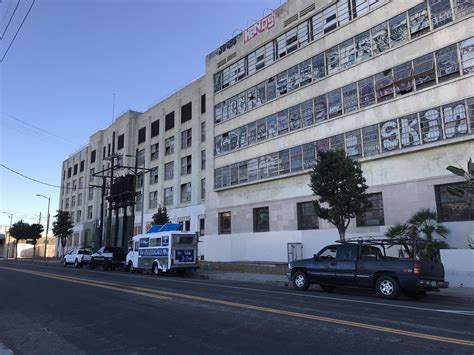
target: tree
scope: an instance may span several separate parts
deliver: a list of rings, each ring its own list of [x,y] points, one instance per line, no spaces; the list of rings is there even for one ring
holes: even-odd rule
[[[56,219],[53,223],[53,227],[52,231],[55,236],[60,239],[60,241],[62,248],[62,253],[64,256],[64,249],[67,243],[67,239],[71,236],[73,231],[72,229],[73,225],[70,214],[66,211],[58,210],[55,216],[55,220]]]
[[[168,215],[167,208],[165,207],[159,207],[157,212],[152,216],[154,225],[163,225],[167,223],[170,223],[171,221]]]
[[[41,238],[41,234],[44,230],[43,226],[40,224],[31,224],[33,225],[29,225],[28,231],[27,240],[31,240],[31,244],[34,246],[33,255],[33,259],[35,258],[36,254],[36,248],[37,240]]]
[[[366,212],[371,206],[366,191],[368,187],[362,173],[360,163],[347,157],[342,149],[335,151],[319,151],[317,161],[310,177],[311,181],[309,185],[313,193],[318,199],[313,201],[316,213],[319,217],[327,220],[337,228],[341,241],[345,241],[345,233],[351,219]]]
[[[29,234],[30,225],[22,220],[20,220],[12,225],[9,231],[9,235],[15,239],[15,259],[17,259],[17,249],[18,241],[21,240],[27,239],[27,238]]]
[[[439,260],[439,250],[449,248],[449,245],[443,240],[435,239],[436,235],[445,238],[450,231],[443,225],[438,223],[436,213],[428,209],[421,209],[411,216],[407,223],[395,225],[389,228],[385,235],[387,237],[397,241],[404,249],[401,253],[413,258],[417,255],[420,260],[430,260],[432,261]],[[414,249],[416,244],[416,252]]]

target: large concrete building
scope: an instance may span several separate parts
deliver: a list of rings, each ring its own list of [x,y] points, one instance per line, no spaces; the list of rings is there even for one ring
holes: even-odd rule
[[[149,222],[157,204],[169,206],[175,222],[187,222],[187,229],[201,232],[200,254],[209,261],[286,261],[289,252],[297,250],[307,257],[324,244],[338,239],[336,229],[314,214],[308,177],[319,150],[343,148],[350,157],[360,161],[371,192],[372,210],[351,222],[348,235],[382,235],[390,225],[405,221],[420,208],[433,209],[452,231],[447,240],[452,247],[467,247],[468,236],[474,231],[474,210],[465,201],[447,195],[447,187],[461,181],[445,169],[449,165],[464,165],[474,152],[474,4],[469,0],[384,1],[380,0],[289,0],[207,56],[204,76],[144,113],[128,112],[108,128],[93,135],[88,146],[63,162],[63,185],[78,183],[78,191],[65,189],[61,197],[62,208],[75,213],[77,244],[89,244],[90,232],[97,229],[99,199],[96,190],[81,198],[81,208],[76,207],[81,189],[87,189],[92,169],[99,170],[114,152],[134,155],[137,147],[144,156],[144,167],[158,169],[156,180],[145,179],[145,222]],[[166,123],[172,111],[177,123],[168,129]],[[122,134],[122,148],[114,148],[113,137],[119,141]],[[173,153],[169,153],[172,135],[177,142]],[[159,133],[153,137],[153,125],[159,126]],[[140,215],[135,215],[135,225],[140,225]],[[93,150],[96,162],[90,163]],[[133,164],[124,157],[124,165]],[[157,152],[156,163],[151,157]]]

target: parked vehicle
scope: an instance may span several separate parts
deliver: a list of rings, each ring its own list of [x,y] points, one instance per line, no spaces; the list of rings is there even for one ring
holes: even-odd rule
[[[91,258],[90,267],[92,270],[98,266],[102,266],[104,271],[111,270],[115,270],[115,268],[124,266],[125,258],[125,253],[120,247],[102,246],[97,252],[92,254]]]
[[[198,269],[197,258],[197,251],[198,239],[196,234],[183,232],[175,230],[167,230],[165,228],[158,232],[150,232],[145,234],[134,236],[130,242],[129,249],[126,260],[128,270],[133,273],[137,270],[150,270],[156,275],[173,270],[184,273],[190,270]],[[163,225],[169,229],[173,229],[171,225]]]
[[[330,292],[338,286],[355,286],[375,289],[380,298],[393,299],[398,297],[402,291],[412,298],[419,299],[425,296],[427,291],[437,291],[441,288],[446,288],[450,285],[444,281],[444,268],[442,263],[386,256],[386,246],[394,244],[384,239],[378,240],[371,239],[345,242],[335,245],[326,246],[312,258],[290,262],[287,276],[296,290],[307,290],[310,284],[319,284],[322,289]]]
[[[68,264],[72,264],[77,268],[90,263],[91,259],[92,251],[88,249],[81,248],[77,248],[72,250],[64,256],[63,260],[63,264],[65,268]]]

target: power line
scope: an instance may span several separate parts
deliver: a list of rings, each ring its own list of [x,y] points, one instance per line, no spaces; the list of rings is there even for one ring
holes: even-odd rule
[[[18,0],[16,5],[10,18],[1,36],[0,35],[0,40],[3,40],[5,34],[13,18],[18,7],[20,3],[20,0]]]
[[[7,117],[22,124],[32,128],[36,130],[45,134],[47,134],[56,138],[64,141],[69,143],[73,143],[72,141],[57,135],[53,133],[36,126],[33,125],[27,122],[9,114],[5,112],[1,112],[2,115]]]
[[[22,177],[40,184],[52,187],[59,188],[67,190],[87,190],[91,188],[97,188],[95,187],[84,187],[80,188],[76,187],[77,188],[71,187],[66,187],[64,186],[47,183],[30,177],[12,169],[8,167],[3,164],[0,164],[0,166],[9,171]]]
[[[13,38],[3,56],[0,60],[0,63],[3,62],[3,61],[12,45],[14,42],[19,32],[23,25],[31,10],[35,2],[35,0],[33,0],[25,16],[22,21]]]

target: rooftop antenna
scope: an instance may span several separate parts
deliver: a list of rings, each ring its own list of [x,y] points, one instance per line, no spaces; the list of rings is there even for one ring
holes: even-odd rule
[[[115,113],[114,114],[115,106],[115,93],[113,93],[113,100],[112,115],[112,124],[114,123],[114,119]]]

